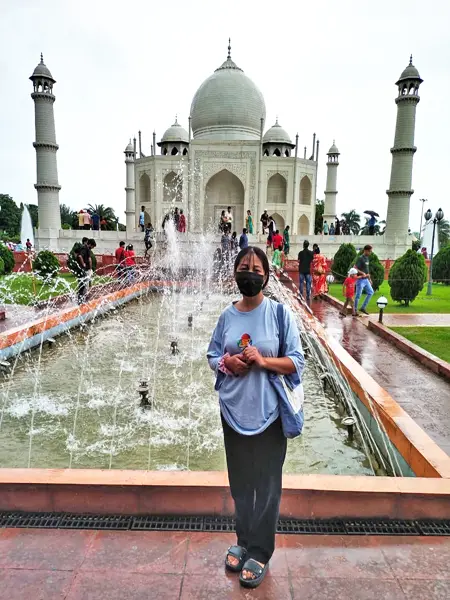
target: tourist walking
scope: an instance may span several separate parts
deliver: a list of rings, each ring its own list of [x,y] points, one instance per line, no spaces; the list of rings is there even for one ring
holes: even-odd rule
[[[78,214],[78,227],[79,229],[83,229],[84,227],[84,210],[82,209],[81,208]]]
[[[284,266],[284,253],[282,249],[277,248],[276,250],[275,248],[273,253],[272,260],[272,264],[277,270],[283,268]]]
[[[341,224],[339,220],[339,219],[336,218],[335,229],[335,235],[341,235]]]
[[[329,231],[329,227],[327,222],[326,219],[323,223],[323,233],[324,235],[328,235]]]
[[[97,212],[93,212],[91,216],[92,228],[95,231],[99,231],[100,229],[100,217]]]
[[[219,232],[221,232],[223,233],[227,231],[227,220],[225,214],[226,210],[222,210],[219,222]]]
[[[125,242],[120,240],[119,247],[115,251],[115,260],[117,277],[120,279],[122,278],[126,270],[125,267]]]
[[[309,305],[311,295],[311,287],[312,283],[311,266],[314,257],[313,253],[309,248],[309,241],[305,240],[303,243],[303,250],[298,253],[299,282],[299,287],[300,295],[304,298],[304,286],[306,289],[306,300]]]
[[[291,226],[287,225],[284,230],[283,233],[283,249],[285,257],[287,258],[290,250],[290,227]]]
[[[354,312],[354,304],[355,288],[357,281],[359,277],[358,272],[355,268],[351,268],[348,273],[347,277],[343,283],[343,293],[345,300],[341,313],[342,316],[347,316],[347,308],[349,305],[352,309],[352,315]]]
[[[268,225],[268,235],[266,245],[267,247],[266,252],[268,253],[270,249],[272,249],[273,242],[273,238],[275,234],[275,229],[276,225],[274,220],[271,215],[269,218]]]
[[[376,219],[374,215],[371,215],[370,219],[368,221],[369,235],[374,235],[375,233],[375,231]]]
[[[263,580],[275,548],[275,533],[278,519],[282,485],[282,470],[286,454],[287,442],[283,432],[279,409],[279,398],[270,381],[270,373],[283,374],[294,387],[300,384],[304,365],[304,359],[295,318],[288,307],[283,306],[281,317],[285,334],[281,348],[277,303],[262,294],[269,279],[269,265],[267,257],[259,248],[250,246],[239,253],[234,264],[234,276],[242,297],[239,301],[229,304],[219,318],[207,351],[208,363],[217,376],[216,385],[218,392],[230,487],[235,506],[237,544],[228,548],[225,559],[226,569],[240,574],[239,583],[245,587],[257,587]]]
[[[335,234],[335,227],[333,223],[331,223],[329,230],[329,234],[330,236],[334,236]]]
[[[358,315],[358,303],[364,290],[366,294],[366,297],[359,311],[367,315],[369,314],[366,308],[370,300],[374,293],[371,283],[370,272],[370,256],[372,252],[372,245],[366,245],[363,250],[363,252],[357,259],[355,266],[361,278],[357,280],[354,307],[354,315]]]
[[[32,244],[29,238],[27,238],[25,246],[26,246],[26,250],[28,254],[31,254],[32,248]]]
[[[251,210],[247,210],[246,224],[246,228],[249,234],[253,234],[253,218],[251,212]]]
[[[313,259],[311,267],[312,271],[312,297],[314,299],[328,292],[328,287],[326,279],[327,262],[325,257],[320,252],[318,245],[314,243],[313,248]]]
[[[260,220],[262,227],[262,233],[263,235],[267,232],[266,231],[268,228],[270,218],[267,212],[267,210],[264,210],[263,214],[261,215]]]
[[[231,233],[233,222],[233,217],[232,210],[230,206],[228,206],[227,209],[227,211],[225,211],[225,217],[227,230],[230,234]]]
[[[141,210],[139,216],[139,226],[141,230],[141,232],[144,232],[145,226],[145,207],[143,206],[141,206]]]
[[[233,232],[231,236],[230,244],[231,250],[231,254],[233,258],[239,251],[239,242],[237,238],[237,232]]]
[[[83,215],[83,225],[85,230],[90,230],[91,228],[91,218],[88,212],[84,210]]]
[[[279,230],[276,230],[272,241],[274,251],[275,250],[281,250],[283,247],[283,238],[280,233]]]
[[[74,272],[77,278],[77,296],[78,304],[81,304],[85,302],[89,286],[89,272],[92,271],[92,266],[91,251],[96,245],[95,241],[87,238],[83,238],[81,246],[74,247],[73,251],[75,255],[78,268]]]
[[[186,218],[184,214],[183,209],[180,209],[179,219],[177,228],[180,233],[185,233],[186,231]]]
[[[125,264],[127,279],[130,284],[134,280],[135,276],[136,261],[135,256],[134,248],[132,244],[130,244],[126,247],[125,254]]]
[[[248,229],[244,228],[239,240],[239,247],[241,250],[248,247],[248,241],[247,230]]]
[[[151,237],[153,233],[154,229],[151,222],[149,222],[146,227],[145,229],[144,236],[144,241],[145,249],[144,258],[148,258],[147,257],[152,246]]]

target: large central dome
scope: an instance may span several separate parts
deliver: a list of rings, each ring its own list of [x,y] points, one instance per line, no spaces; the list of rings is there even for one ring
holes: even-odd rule
[[[239,140],[256,140],[260,138],[261,118],[265,118],[265,102],[262,94],[257,87],[231,59],[229,46],[227,60],[207,79],[203,83],[197,91],[193,99],[191,107],[191,113],[193,135],[195,139]]]

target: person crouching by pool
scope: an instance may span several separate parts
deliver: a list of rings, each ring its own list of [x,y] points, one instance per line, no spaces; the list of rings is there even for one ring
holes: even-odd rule
[[[282,485],[282,470],[286,453],[287,441],[283,433],[279,412],[278,397],[269,380],[269,372],[288,375],[296,372],[301,380],[304,361],[298,329],[294,317],[289,308],[284,307],[285,344],[280,357],[277,312],[278,303],[262,295],[269,278],[269,263],[266,255],[260,248],[250,246],[241,250],[234,261],[234,277],[243,298],[228,306],[221,315],[212,336],[207,354],[209,364],[218,376],[217,383],[230,487],[235,504],[237,545],[229,547],[225,560],[225,569],[240,573],[240,584],[245,587],[257,587],[263,579],[274,550],[276,525],[278,519]]]

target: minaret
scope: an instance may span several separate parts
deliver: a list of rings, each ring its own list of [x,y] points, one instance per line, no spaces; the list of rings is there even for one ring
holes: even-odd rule
[[[129,143],[125,149],[126,179],[126,185],[125,189],[126,193],[126,228],[128,233],[136,231],[135,212],[135,175],[134,170],[135,164],[135,158],[134,147],[130,139]]]
[[[419,87],[423,80],[421,79],[417,69],[413,66],[411,55],[409,64],[402,73],[396,84],[398,88],[398,96],[395,101],[397,105],[397,116],[394,145],[391,149],[392,159],[390,186],[387,192],[389,198],[386,222],[385,238],[394,243],[397,237],[401,237],[404,242],[408,231],[410,203],[410,198],[413,193],[411,186],[412,179],[413,157],[416,150],[414,143],[416,106],[420,100],[418,93]]]
[[[327,165],[327,175],[325,195],[325,199],[323,220],[326,220],[329,226],[335,222],[336,212],[337,181],[337,169],[339,165],[339,151],[335,144],[335,140],[327,153],[328,158]]]
[[[54,115],[53,106],[55,99],[53,92],[53,85],[55,81],[43,61],[43,54],[30,79],[33,83],[33,92],[31,96],[35,104],[35,141],[33,145],[36,151],[37,182],[35,186],[38,197],[38,208],[39,230],[47,230],[41,237],[47,240],[58,238],[61,225],[59,199],[59,191],[61,187],[58,182],[57,163],[56,153],[59,147],[56,142]]]

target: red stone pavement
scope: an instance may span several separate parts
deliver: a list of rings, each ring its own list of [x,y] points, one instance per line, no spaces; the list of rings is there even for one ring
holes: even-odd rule
[[[223,562],[226,549],[235,539],[233,534],[215,533],[51,530],[27,529],[0,529],[0,598],[7,600],[134,600],[147,599],[170,600],[180,599],[215,600],[235,599],[272,600],[448,600],[450,596],[450,538],[432,537],[301,536],[297,535],[277,536],[277,547],[265,580],[258,589],[251,591],[240,588],[237,575],[225,573]]]
[[[400,327],[415,327],[419,326],[436,327],[450,327],[450,313],[443,314],[445,313],[434,314],[430,313],[428,314],[387,314],[383,315],[383,324],[387,326]],[[378,321],[378,315],[371,315],[369,319]]]

